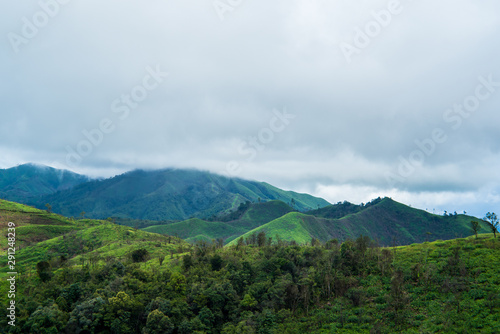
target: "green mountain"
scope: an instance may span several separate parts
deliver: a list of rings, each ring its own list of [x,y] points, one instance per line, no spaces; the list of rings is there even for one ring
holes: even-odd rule
[[[180,238],[190,242],[194,242],[198,240],[203,240],[211,242],[213,240],[221,238],[225,239],[228,238],[234,238],[246,232],[246,229],[237,228],[223,222],[210,222],[196,218],[192,218],[181,222],[164,225],[157,225],[148,227],[143,230],[148,232],[178,236]]]
[[[143,230],[150,232],[177,236],[187,241],[192,242],[199,240],[204,240],[209,241],[217,239],[223,239],[226,243],[255,228],[265,224],[294,210],[284,202],[277,200],[272,201],[257,203],[242,203],[237,210],[218,217],[221,221],[208,221],[194,218],[175,223],[170,223],[151,226],[144,228]]]
[[[88,177],[65,170],[61,170],[45,166],[32,164],[19,165],[19,166],[7,169],[0,169],[0,198],[7,199],[19,202],[23,202],[28,198],[44,195],[51,194],[55,192],[71,188],[79,184],[89,181]]]
[[[222,247],[204,242],[191,245],[179,239],[138,230],[104,221],[84,219],[74,220],[22,205],[0,200],[0,229],[6,235],[9,221],[15,224],[16,232],[15,268],[0,267],[0,280],[7,283],[0,285],[0,307],[5,313],[0,319],[1,333],[128,333],[133,334],[156,333],[287,333],[291,334],[316,333],[498,333],[500,329],[500,239],[488,234],[445,241],[427,242],[406,246],[379,248],[365,236],[339,243],[317,243],[313,246],[286,242],[242,245]],[[351,216],[360,215],[381,206],[395,206],[403,216],[407,210],[396,203],[384,200]],[[319,220],[327,219],[290,211],[278,220],[288,217],[296,222],[313,218]],[[42,240],[35,240],[29,229],[45,233],[50,225],[56,228],[53,235],[44,234]],[[6,256],[8,244],[0,245],[2,257]],[[306,232],[308,224],[299,224]],[[12,282],[12,270],[18,273]]]
[[[294,240],[299,243],[306,243],[315,238],[322,242],[332,239],[343,241],[349,238],[353,239],[362,235],[367,236],[385,246],[394,244],[405,245],[432,240],[444,240],[471,235],[470,221],[475,220],[480,221],[481,227],[480,233],[487,233],[491,232],[486,223],[474,217],[463,215],[454,215],[440,216],[406,206],[389,198],[375,200],[363,206],[355,206],[344,203],[330,206],[305,213],[292,212],[247,232],[240,237],[246,239],[255,234],[264,232],[275,240],[277,235],[283,240],[290,241]],[[332,219],[323,217],[340,216],[339,212],[352,212],[341,218]],[[229,245],[237,244],[234,239]]]
[[[346,202],[336,204],[303,213],[295,211],[285,203],[276,200],[262,203],[256,203],[240,204],[239,208],[224,215],[217,217],[212,221],[194,219],[173,223],[164,223],[147,227],[143,230],[156,233],[174,235],[191,242],[199,240],[211,240],[222,239],[230,245],[235,245],[239,237],[246,239],[263,232],[274,240],[294,241],[300,244],[311,242],[313,237],[323,242],[333,239],[341,240],[354,239],[361,235],[367,236],[383,245],[392,245],[394,242],[399,245],[404,245],[432,240],[442,240],[471,235],[470,220],[477,220],[481,222],[481,228],[480,233],[487,233],[491,231],[484,222],[474,217],[463,215],[453,215],[439,216],[401,204],[389,198],[379,198],[363,205],[356,205]]]
[[[304,211],[330,204],[324,200],[308,195],[282,190],[265,183],[225,177],[207,172],[194,170],[167,169],[156,171],[135,170],[109,179],[91,181],[72,188],[39,198],[31,203],[42,208],[47,202],[52,205],[53,211],[68,216],[79,216],[81,212],[85,212],[87,217],[96,218],[118,217],[125,218],[155,220],[182,220],[194,217],[203,218],[216,216],[223,212],[237,208],[241,203],[274,200],[280,200],[294,205],[296,209]]]

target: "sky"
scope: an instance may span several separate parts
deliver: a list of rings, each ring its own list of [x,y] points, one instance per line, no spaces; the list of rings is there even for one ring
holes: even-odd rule
[[[202,169],[229,176],[268,182],[278,187],[323,197],[331,203],[347,200],[359,204],[383,195],[434,213],[462,211],[481,217],[488,211],[500,212],[500,2],[494,0],[390,1],[314,0],[203,0],[161,1],[29,0],[4,2],[0,17],[0,169],[33,162],[97,177],[108,177],[136,168],[153,169],[169,167]]]

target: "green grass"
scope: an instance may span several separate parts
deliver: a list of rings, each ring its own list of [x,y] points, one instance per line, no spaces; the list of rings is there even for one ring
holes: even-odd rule
[[[227,243],[233,240],[256,227],[263,225],[292,211],[290,207],[282,201],[275,200],[266,202],[250,204],[249,208],[246,210],[240,218],[228,222],[206,221],[201,219],[195,218],[175,223],[169,223],[150,226],[143,229],[145,231],[162,234],[175,235],[189,242],[193,243],[199,240],[209,241],[221,238]]]
[[[84,221],[75,221],[59,215],[51,213],[28,206],[4,200],[0,200],[0,231],[3,235],[7,235],[8,223],[12,221],[15,225],[15,232],[16,246],[23,248],[41,241],[53,238],[66,233],[82,229],[85,227]],[[4,255],[8,247],[6,242],[0,245],[0,253]]]
[[[306,227],[305,221],[308,217],[302,213],[292,212],[261,226],[254,229],[242,235],[244,239],[248,238],[253,233],[257,234],[263,231],[275,241],[278,235],[283,241],[290,241],[294,240],[300,244],[305,244],[311,241],[310,233]],[[227,245],[229,246],[236,245],[237,240],[233,240]]]
[[[24,205],[19,203],[3,200],[0,199],[0,210],[3,211],[25,212],[40,213],[44,212],[43,211],[30,206]]]
[[[200,238],[208,240],[223,238],[223,239],[240,235],[245,231],[241,229],[222,222],[208,222],[197,218],[193,218],[188,220],[176,223],[148,227],[143,230],[154,233],[173,235],[177,236],[182,239],[198,239]]]
[[[36,264],[41,261],[48,261],[56,268],[63,265],[62,258],[65,258],[64,266],[77,266],[94,261],[93,265],[102,265],[110,258],[126,260],[132,251],[141,248],[146,249],[149,253],[150,260],[140,266],[147,266],[150,261],[159,262],[160,257],[165,259],[167,264],[171,255],[181,253],[190,248],[189,244],[177,238],[135,229],[130,227],[117,225],[107,221],[84,219],[76,221],[57,215],[16,203],[0,200],[0,216],[2,233],[7,234],[7,222],[15,223],[16,240],[15,269],[22,277],[36,273]],[[10,269],[5,265],[0,268],[0,281],[5,278]],[[8,246],[5,238],[2,247],[2,255],[6,254]],[[2,285],[0,293],[4,297],[6,285]]]
[[[228,223],[233,226],[245,228],[247,231],[265,224],[286,214],[292,211],[292,208],[285,203],[278,200],[268,201],[269,202],[256,203],[252,204],[250,208],[246,211],[240,219],[233,221]]]
[[[284,240],[294,240],[299,243],[309,242],[313,237],[323,242],[333,239],[343,241],[349,238],[354,239],[361,235],[367,236],[383,245],[388,246],[393,244],[402,245],[440,239],[444,240],[467,236],[471,236],[470,220],[479,220],[474,217],[464,215],[442,216],[434,215],[424,211],[415,209],[386,198],[361,208],[348,206],[341,203],[337,209],[333,206],[303,214],[289,213],[268,223],[247,232],[242,236],[245,238],[254,233],[264,232],[275,240],[277,234]],[[335,215],[347,211],[352,212],[339,219],[322,218]],[[491,232],[486,223],[481,221],[481,234]],[[234,240],[229,244],[235,244]]]

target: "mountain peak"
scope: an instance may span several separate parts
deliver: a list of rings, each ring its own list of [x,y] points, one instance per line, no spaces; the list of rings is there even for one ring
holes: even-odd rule
[[[27,163],[7,169],[0,169],[0,197],[7,199],[25,203],[32,197],[51,194],[55,192],[73,187],[84,182],[90,181],[88,177],[65,170],[61,170],[41,164],[31,163]]]

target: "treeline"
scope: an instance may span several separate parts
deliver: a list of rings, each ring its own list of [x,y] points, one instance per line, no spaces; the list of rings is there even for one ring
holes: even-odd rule
[[[491,333],[500,331],[500,323],[497,315],[500,310],[499,277],[500,242],[496,239],[461,239],[403,247],[379,248],[368,238],[363,236],[340,243],[335,240],[323,243],[313,239],[310,245],[299,245],[283,241],[275,236],[275,242],[263,233],[239,241],[234,247],[224,247],[219,243],[198,242],[186,253],[172,254],[164,259],[151,259],[146,249],[138,249],[124,257],[109,259],[102,265],[86,263],[80,266],[64,266],[49,273],[45,264],[39,265],[38,275],[18,284],[17,327],[9,327],[2,318],[0,326],[14,333],[214,333],[391,333],[450,332],[465,333],[480,332]]]

